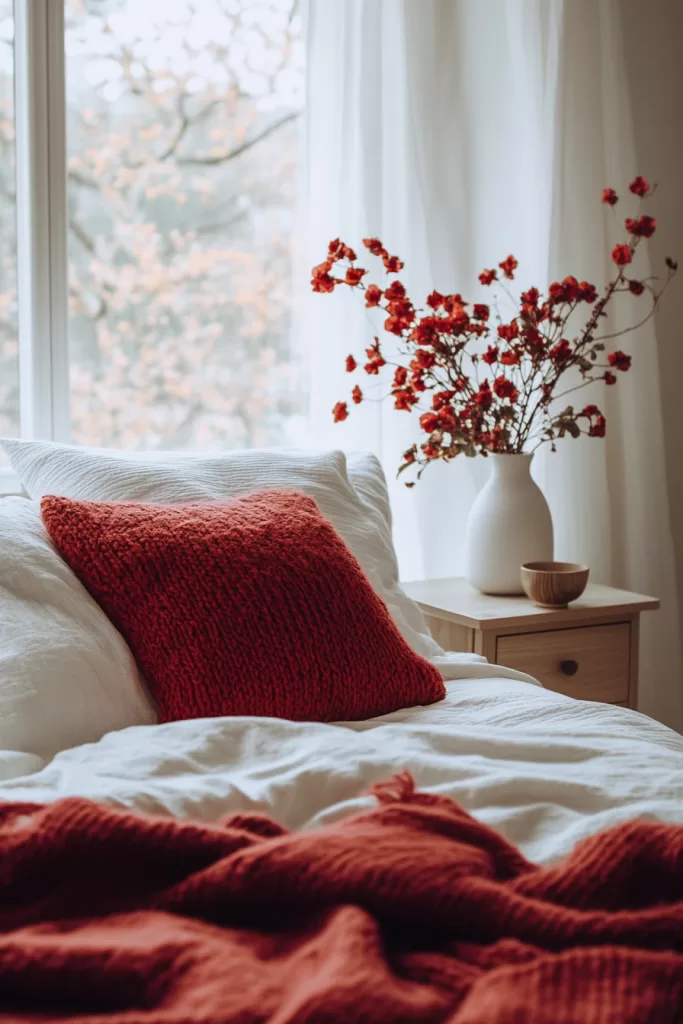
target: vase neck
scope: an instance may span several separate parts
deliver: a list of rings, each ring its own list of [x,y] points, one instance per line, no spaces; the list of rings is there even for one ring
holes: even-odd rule
[[[531,464],[533,459],[533,453],[523,453],[521,454],[494,454],[489,456],[492,462],[492,473],[499,478],[518,478],[530,475]]]

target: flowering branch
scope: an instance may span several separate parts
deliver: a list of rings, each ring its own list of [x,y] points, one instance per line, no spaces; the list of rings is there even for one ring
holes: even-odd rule
[[[385,288],[365,281],[369,271],[359,265],[356,253],[338,238],[330,243],[326,260],[313,269],[312,289],[327,294],[344,285],[362,293],[367,310],[379,310],[384,317],[383,330],[392,337],[395,359],[388,360],[378,336],[366,351],[362,368],[367,375],[379,377],[385,366],[394,366],[390,395],[397,410],[416,411],[426,439],[404,452],[399,473],[416,464],[419,476],[427,464],[437,459],[448,461],[460,454],[517,453],[549,442],[554,451],[556,440],[568,436],[605,437],[606,418],[593,403],[577,411],[571,405],[558,413],[551,412],[551,402],[600,380],[610,387],[631,367],[631,357],[618,349],[601,358],[606,342],[636,330],[654,315],[661,296],[678,268],[673,259],[666,259],[667,275],[658,290],[650,281],[625,276],[641,241],[656,232],[656,221],[647,214],[625,219],[626,241],[616,244],[611,253],[616,273],[600,297],[594,285],[570,275],[550,285],[546,296],[533,286],[516,299],[506,283],[514,280],[518,262],[512,255],[478,276],[482,287],[498,286],[508,295],[518,312],[507,322],[494,304],[495,325],[491,323],[491,307],[484,303],[467,303],[460,294],[445,295],[433,290],[420,310],[414,306],[400,280],[394,277]],[[640,296],[647,292],[652,299],[648,314],[631,328],[597,336],[595,332],[617,293]],[[370,255],[380,259],[388,276],[399,274],[405,264],[396,256],[390,255],[378,238],[365,238],[363,244]],[[640,175],[631,182],[630,191],[642,200],[654,191]],[[576,333],[569,326],[586,305],[591,310],[585,325]],[[332,409],[335,423],[348,418],[348,402],[340,401]],[[580,382],[558,391],[559,382],[570,372],[580,374]],[[612,188],[603,190],[602,202],[614,208],[619,198]],[[358,383],[350,391],[353,404],[366,400]],[[352,374],[360,367],[354,355],[346,357],[346,370]]]

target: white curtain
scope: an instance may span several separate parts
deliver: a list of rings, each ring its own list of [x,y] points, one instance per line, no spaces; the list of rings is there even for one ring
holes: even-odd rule
[[[520,264],[516,286],[545,285],[571,272],[600,286],[606,278],[616,228],[599,203],[606,184],[624,192],[633,176],[648,169],[635,167],[620,33],[618,0],[309,0],[307,9],[308,87],[301,274],[324,258],[329,239],[338,236],[356,248],[364,236],[375,235],[407,262],[401,278],[418,306],[430,289],[461,292],[469,301],[488,300],[477,281],[479,271],[514,252]],[[668,513],[655,336],[650,325],[627,339],[635,367],[610,390],[598,385],[585,399],[601,402],[608,416],[608,438],[564,443],[556,455],[544,451],[535,457],[535,474],[551,504],[556,532],[556,557],[588,561],[594,580],[660,596],[662,611],[644,616],[641,644],[640,710],[683,730],[683,694],[678,607]],[[391,484],[396,543],[404,579],[463,574],[463,528],[470,506],[489,469],[483,458],[430,466],[410,492],[394,477],[401,453],[419,434],[415,417],[380,402],[362,402],[342,425],[333,425],[330,410],[336,401],[348,398],[351,382],[343,367],[347,353],[359,358],[382,324],[372,323],[357,295],[340,289],[333,296],[310,296],[304,303],[302,329],[308,342],[311,371],[311,436],[317,444],[373,450],[380,456]],[[610,326],[618,329],[636,316],[636,299],[623,301]],[[365,375],[358,381],[368,396],[387,393],[386,379],[373,392]]]

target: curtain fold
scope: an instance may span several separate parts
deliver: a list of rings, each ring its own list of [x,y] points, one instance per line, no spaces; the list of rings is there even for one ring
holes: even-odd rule
[[[608,184],[623,192],[634,175],[648,170],[636,167],[616,0],[343,0],[307,0],[308,87],[301,272],[324,259],[329,239],[338,236],[357,248],[364,236],[375,235],[407,262],[401,278],[417,305],[433,287],[477,301],[491,297],[476,281],[479,271],[514,253],[520,261],[516,290],[574,273],[601,286],[610,272],[609,253],[621,231],[600,206],[601,189]],[[606,409],[609,433],[604,442],[586,439],[561,444],[556,455],[541,449],[534,470],[551,506],[556,530],[556,557],[588,561],[594,580],[660,596],[662,611],[644,617],[641,651],[640,709],[675,728],[683,729],[683,694],[678,608],[667,500],[655,332],[649,324],[628,340],[635,364],[614,389],[595,384],[583,394]],[[303,301],[300,326],[308,346],[311,375],[310,433],[316,444],[373,450],[381,459],[390,482],[396,542],[403,578],[460,575],[464,566],[464,526],[469,509],[489,470],[483,458],[430,466],[413,490],[394,477],[402,451],[420,436],[416,418],[375,400],[389,391],[389,379],[358,379],[367,399],[341,425],[332,425],[331,405],[347,397],[353,382],[344,371],[344,357],[352,352],[358,360],[381,328],[352,293],[339,290],[332,296],[309,295]],[[635,320],[638,301],[622,295],[610,331]]]

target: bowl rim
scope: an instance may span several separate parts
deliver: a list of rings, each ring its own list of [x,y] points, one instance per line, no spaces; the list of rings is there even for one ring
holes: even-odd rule
[[[568,575],[589,572],[589,568],[586,564],[567,562],[537,561],[522,564],[521,570],[543,576],[558,575]]]

